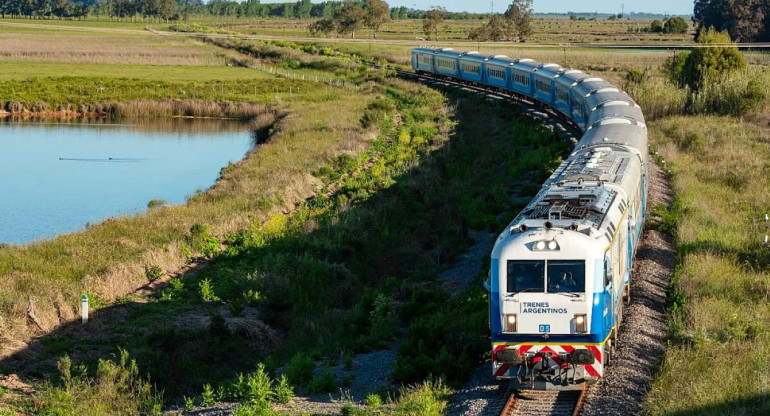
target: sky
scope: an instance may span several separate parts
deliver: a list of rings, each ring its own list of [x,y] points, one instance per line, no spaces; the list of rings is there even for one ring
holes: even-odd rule
[[[546,13],[550,12],[565,13],[569,11],[580,12],[621,13],[621,4],[625,4],[624,13],[637,12],[644,12],[677,15],[688,15],[693,13],[693,0],[597,0],[586,2],[571,0],[533,0],[533,8],[536,13]],[[426,10],[432,5],[439,5],[445,7],[448,11],[488,12],[492,10],[492,1],[486,0],[386,0],[391,7],[398,6],[411,7]],[[504,12],[511,0],[495,0],[494,5],[494,12],[499,13]]]

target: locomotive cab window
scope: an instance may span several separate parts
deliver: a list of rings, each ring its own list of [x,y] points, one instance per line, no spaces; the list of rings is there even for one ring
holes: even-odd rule
[[[548,281],[548,292],[554,293],[561,292],[585,292],[585,262],[582,260],[550,260],[547,267]]]
[[[545,261],[529,261],[509,260],[507,266],[507,293],[517,293],[525,290],[528,292],[544,292],[545,268]]]

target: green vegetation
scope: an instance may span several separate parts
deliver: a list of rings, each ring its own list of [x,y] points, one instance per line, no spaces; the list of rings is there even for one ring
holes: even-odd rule
[[[160,413],[161,407],[160,395],[153,388],[150,383],[142,379],[135,361],[130,359],[127,352],[121,349],[118,362],[99,359],[95,369],[90,369],[83,365],[72,365],[71,359],[67,356],[62,357],[58,363],[59,376],[58,381],[43,387],[34,397],[34,408],[26,409],[40,415],[109,414],[142,415]]]
[[[770,131],[766,126],[723,117],[702,117],[694,118],[672,117],[651,124],[652,141],[673,173],[672,184],[679,198],[662,216],[666,230],[675,227],[679,264],[669,296],[672,334],[664,365],[648,398],[647,407],[651,414],[764,414],[770,411],[770,403],[765,400],[768,358],[760,353],[768,350],[767,337],[770,322],[766,302],[768,294],[767,277],[770,270],[770,250],[760,244],[763,233],[762,215],[770,210],[766,197],[770,192],[767,177]],[[689,400],[681,401],[682,394]]]
[[[703,30],[713,28],[719,31],[726,30],[733,39],[742,42],[770,41],[770,16],[767,12],[770,5],[767,0],[741,1],[733,3],[726,0],[696,0],[694,6],[694,20],[698,26],[698,33],[702,34]]]
[[[745,59],[735,46],[710,46],[711,45],[730,45],[731,41],[727,32],[717,32],[712,29],[708,29],[699,36],[698,43],[709,46],[695,49],[690,52],[676,55],[666,61],[665,68],[669,79],[681,87],[687,86],[694,91],[702,90],[708,84],[725,77],[736,71],[747,68]]]

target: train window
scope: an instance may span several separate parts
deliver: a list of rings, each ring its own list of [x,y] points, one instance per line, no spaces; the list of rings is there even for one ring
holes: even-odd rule
[[[541,81],[537,80],[539,81],[536,81],[536,86],[539,91],[549,94],[551,93],[551,85],[545,82]]]
[[[547,267],[548,275],[548,292],[585,292],[585,262],[582,260],[550,260]]]
[[[463,63],[462,68],[464,72],[479,74],[480,72],[480,66],[471,64]]]
[[[612,271],[611,262],[609,257],[605,257],[604,268],[604,286],[606,287],[610,285],[612,278]]]
[[[422,55],[420,59],[423,64],[429,64],[431,63],[431,59],[430,56],[426,55]]]
[[[541,260],[537,261],[531,261],[509,260],[507,266],[507,293],[515,293],[523,291],[532,292],[544,292],[545,268],[545,261]]]
[[[529,77],[524,75],[518,74],[514,74],[514,82],[519,84],[521,85],[528,86],[529,84]]]
[[[556,91],[556,95],[558,100],[564,103],[568,103],[568,96],[567,92],[561,89],[557,88]]]
[[[500,79],[504,79],[505,75],[504,70],[500,69],[490,68],[488,68],[488,75],[491,77]]]

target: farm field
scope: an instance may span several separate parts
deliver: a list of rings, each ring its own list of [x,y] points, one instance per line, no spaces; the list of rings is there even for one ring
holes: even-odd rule
[[[377,415],[377,399],[396,410],[419,404],[440,415],[449,399],[447,386],[428,377],[430,369],[441,366],[451,385],[457,387],[488,354],[486,294],[481,289],[481,273],[472,289],[449,295],[437,288],[436,275],[472,244],[468,230],[498,231],[522,208],[510,196],[529,197],[568,151],[559,137],[508,104],[492,104],[471,94],[416,85],[358,65],[358,57],[408,66],[408,52],[417,42],[555,62],[594,73],[627,90],[642,106],[648,121],[651,149],[668,174],[677,199],[670,207],[651,207],[657,219],[650,225],[676,235],[679,265],[670,290],[670,332],[664,363],[643,406],[652,415],[764,414],[769,411],[766,351],[770,321],[765,304],[769,295],[770,251],[760,243],[765,229],[760,217],[770,210],[767,174],[770,170],[770,98],[763,94],[745,114],[733,115],[712,103],[728,100],[704,94],[687,102],[683,91],[665,82],[661,67],[673,51],[543,46],[568,42],[689,44],[691,34],[676,37],[628,31],[650,22],[545,20],[527,44],[467,42],[467,30],[481,22],[447,22],[436,42],[419,41],[420,21],[400,21],[385,25],[376,42],[363,30],[356,40],[309,38],[304,21],[200,18],[199,23],[261,39],[198,39],[154,34],[144,27],[169,32],[169,25],[153,22],[0,20],[0,106],[17,103],[58,113],[84,108],[92,116],[174,117],[195,115],[245,119],[255,132],[255,149],[241,162],[223,168],[217,186],[194,194],[186,205],[150,209],[147,213],[107,221],[80,232],[25,246],[0,246],[0,275],[7,283],[0,291],[0,374],[19,374],[32,391],[0,387],[0,414],[69,413],[91,406],[97,413],[140,412],[205,405],[211,400],[245,403],[244,410],[294,394],[330,394],[353,383],[313,368],[316,361],[330,367],[404,337],[412,347],[422,341],[450,345],[441,355],[422,350],[399,351],[394,376],[397,383],[417,383],[415,388],[374,391],[356,410]],[[766,91],[770,86],[768,53],[746,53],[752,68],[723,89],[745,89],[752,78]],[[87,334],[74,322],[83,288],[87,286],[100,334]],[[36,297],[36,318],[46,334],[34,330],[27,317],[28,295]],[[222,360],[206,361],[224,349],[232,353]],[[465,317],[444,328],[459,309]],[[631,70],[645,74],[639,82],[630,80]],[[118,388],[123,382],[136,386],[130,392]]]

